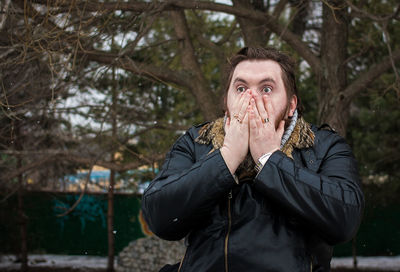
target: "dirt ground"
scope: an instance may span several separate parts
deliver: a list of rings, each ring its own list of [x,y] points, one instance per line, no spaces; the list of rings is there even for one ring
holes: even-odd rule
[[[26,272],[106,272],[106,268],[80,268],[60,267],[29,267],[28,271]],[[356,270],[347,268],[334,268],[330,270],[333,272],[365,272],[400,272],[400,270],[396,269],[397,270],[389,270],[385,269],[381,270],[369,269],[360,269]],[[18,272],[22,271],[20,269],[10,268],[0,268],[0,272]]]
[[[52,271],[57,272],[106,272],[107,261],[106,257],[95,256],[55,255],[46,254],[44,255],[29,255],[28,258],[29,272],[48,272]],[[377,256],[373,257],[357,257],[359,269],[358,270],[352,269],[353,261],[351,257],[345,257],[333,258],[331,264],[331,272],[361,272],[365,271],[372,272],[400,272],[400,256]],[[20,264],[16,259],[15,255],[0,255],[0,272],[15,272],[20,271]],[[115,261],[115,266],[117,263],[117,258]]]

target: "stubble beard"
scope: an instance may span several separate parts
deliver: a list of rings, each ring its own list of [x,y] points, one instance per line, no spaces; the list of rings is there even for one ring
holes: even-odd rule
[[[285,121],[284,129],[286,130],[289,125],[291,120],[285,116],[289,116],[288,115],[290,109],[290,105],[289,102],[288,102],[285,109],[280,112],[278,118],[276,118],[275,129],[278,129],[279,125],[279,124],[282,120]]]

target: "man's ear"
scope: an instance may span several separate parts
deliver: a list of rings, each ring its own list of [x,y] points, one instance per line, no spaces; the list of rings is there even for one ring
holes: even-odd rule
[[[292,95],[292,96],[289,102],[289,108],[288,117],[292,117],[297,106],[297,97],[296,95]]]

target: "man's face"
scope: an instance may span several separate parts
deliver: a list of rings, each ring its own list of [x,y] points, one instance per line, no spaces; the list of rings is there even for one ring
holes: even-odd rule
[[[288,115],[292,116],[297,104],[297,97],[293,96],[288,101],[287,93],[282,78],[282,71],[280,66],[277,62],[270,60],[247,60],[239,63],[235,68],[229,88],[227,98],[227,107],[229,111],[239,98],[240,94],[245,91],[251,89],[253,96],[259,96],[266,95],[271,102],[277,117],[276,122],[276,128],[280,120],[287,119]]]

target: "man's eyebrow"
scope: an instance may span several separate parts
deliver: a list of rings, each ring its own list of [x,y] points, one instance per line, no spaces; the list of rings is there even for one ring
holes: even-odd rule
[[[270,83],[276,84],[275,80],[273,78],[269,77],[262,79],[259,83],[259,84],[271,82]],[[247,84],[247,81],[239,77],[235,78],[233,82],[234,84],[238,82],[240,82],[246,84]]]
[[[276,84],[275,80],[273,78],[269,77],[262,79],[259,83],[259,84],[266,83],[270,83],[268,82],[275,84]]]
[[[238,82],[240,82],[246,84],[248,83],[243,79],[238,77],[236,78],[235,78],[233,82],[234,84]]]

